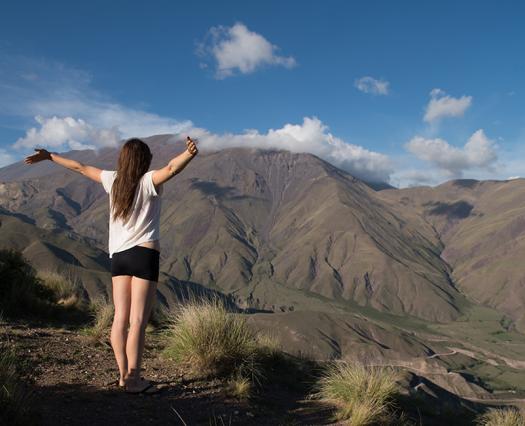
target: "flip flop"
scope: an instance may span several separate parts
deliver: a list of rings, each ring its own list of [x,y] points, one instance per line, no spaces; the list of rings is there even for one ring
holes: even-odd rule
[[[123,387],[126,393],[135,394],[152,394],[156,393],[160,391],[153,383],[149,382],[145,387],[140,390],[136,391],[129,391],[124,385]],[[143,378],[142,381],[146,381]]]
[[[115,380],[104,384],[104,387],[114,386],[112,385],[118,386],[118,388],[122,389],[126,386],[122,385],[120,385],[120,380],[119,378],[115,379]]]

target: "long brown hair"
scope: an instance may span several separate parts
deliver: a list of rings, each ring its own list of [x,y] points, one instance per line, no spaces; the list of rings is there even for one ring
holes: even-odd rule
[[[130,138],[122,147],[119,156],[118,162],[117,175],[112,186],[111,194],[113,207],[112,210],[114,221],[121,217],[124,222],[128,220],[132,212],[132,207],[135,193],[141,178],[148,170],[151,163],[152,155],[148,145],[138,138]]]

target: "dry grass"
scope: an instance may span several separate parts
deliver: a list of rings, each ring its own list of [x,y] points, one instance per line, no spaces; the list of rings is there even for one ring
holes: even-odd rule
[[[514,408],[501,408],[499,409],[492,409],[480,416],[477,420],[477,424],[480,426],[525,426],[525,417],[520,413],[518,409]]]
[[[73,307],[82,308],[82,302],[80,297],[81,285],[79,281],[71,272],[59,273],[55,271],[47,270],[38,272],[38,278],[42,281],[44,285],[52,291],[55,296],[56,303],[65,307]]]
[[[269,334],[264,333],[260,333],[256,335],[256,340],[258,344],[260,351],[265,352],[268,357],[273,358],[281,356],[282,352],[282,347],[280,343],[277,338]]]
[[[184,305],[176,312],[172,314],[170,332],[165,350],[164,355],[186,365],[196,375],[206,374],[216,376],[242,377],[248,378],[253,382],[259,382],[263,375],[261,364],[261,360],[265,355],[265,351],[257,340],[257,335],[248,325],[243,315],[231,314],[219,300],[192,300]]]
[[[90,302],[89,308],[88,308],[92,318],[92,326],[83,329],[84,334],[89,335],[94,342],[100,342],[105,341],[112,323],[114,312],[114,306],[104,298],[101,297]]]
[[[337,420],[344,420],[353,426],[363,426],[373,424],[387,424],[392,418],[391,409],[398,387],[397,383],[398,375],[396,371],[390,368],[380,367],[368,367],[357,363],[353,364],[343,363],[334,363],[329,366],[317,383],[317,391],[313,396],[328,404],[334,405],[336,409],[335,416]]]
[[[251,396],[253,385],[251,381],[247,378],[241,375],[237,375],[228,381],[228,389],[230,394],[236,398],[240,400],[247,400]]]

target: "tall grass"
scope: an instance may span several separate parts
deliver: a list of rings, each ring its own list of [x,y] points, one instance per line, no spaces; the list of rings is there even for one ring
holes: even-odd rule
[[[514,408],[500,408],[498,409],[492,409],[480,416],[477,420],[477,424],[480,426],[525,426],[525,417],[520,413],[518,409]]]
[[[391,410],[395,396],[398,391],[398,373],[391,368],[379,367],[368,367],[358,363],[332,363],[326,369],[317,383],[317,389],[313,396],[336,407],[335,416],[336,420],[344,420],[353,426],[362,426],[374,424],[388,423],[391,418]]]
[[[193,300],[187,303],[174,313],[170,319],[171,331],[164,354],[178,362],[186,364],[196,373],[203,373],[213,375],[225,375],[240,371],[250,372],[258,376],[257,360],[260,349],[256,337],[256,333],[248,326],[244,317],[230,313],[219,300]]]
[[[263,384],[268,373],[273,373],[272,368],[281,364],[281,353],[276,340],[264,334],[254,331],[248,324],[244,315],[230,312],[219,299],[192,299],[184,304],[176,311],[171,313],[169,330],[163,356],[170,358],[187,367],[189,373],[198,376],[206,375],[225,379],[232,395],[241,399],[247,399],[255,389]]]
[[[93,343],[107,343],[107,335],[109,334],[109,330],[111,326],[114,314],[114,306],[102,297],[100,297],[90,302],[88,309],[92,320],[92,325],[83,329],[83,333],[89,336]]]
[[[70,272],[64,272],[60,273],[50,270],[45,270],[38,273],[38,277],[47,288],[50,289],[53,294],[56,303],[65,307],[75,307],[82,308],[81,291],[81,285],[78,279]]]

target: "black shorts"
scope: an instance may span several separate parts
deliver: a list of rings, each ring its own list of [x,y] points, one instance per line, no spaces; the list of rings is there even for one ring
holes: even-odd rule
[[[111,270],[112,276],[127,275],[136,277],[152,281],[158,281],[159,273],[159,265],[160,255],[159,251],[151,248],[140,246],[135,246],[131,248],[120,252],[114,253],[111,259]]]

